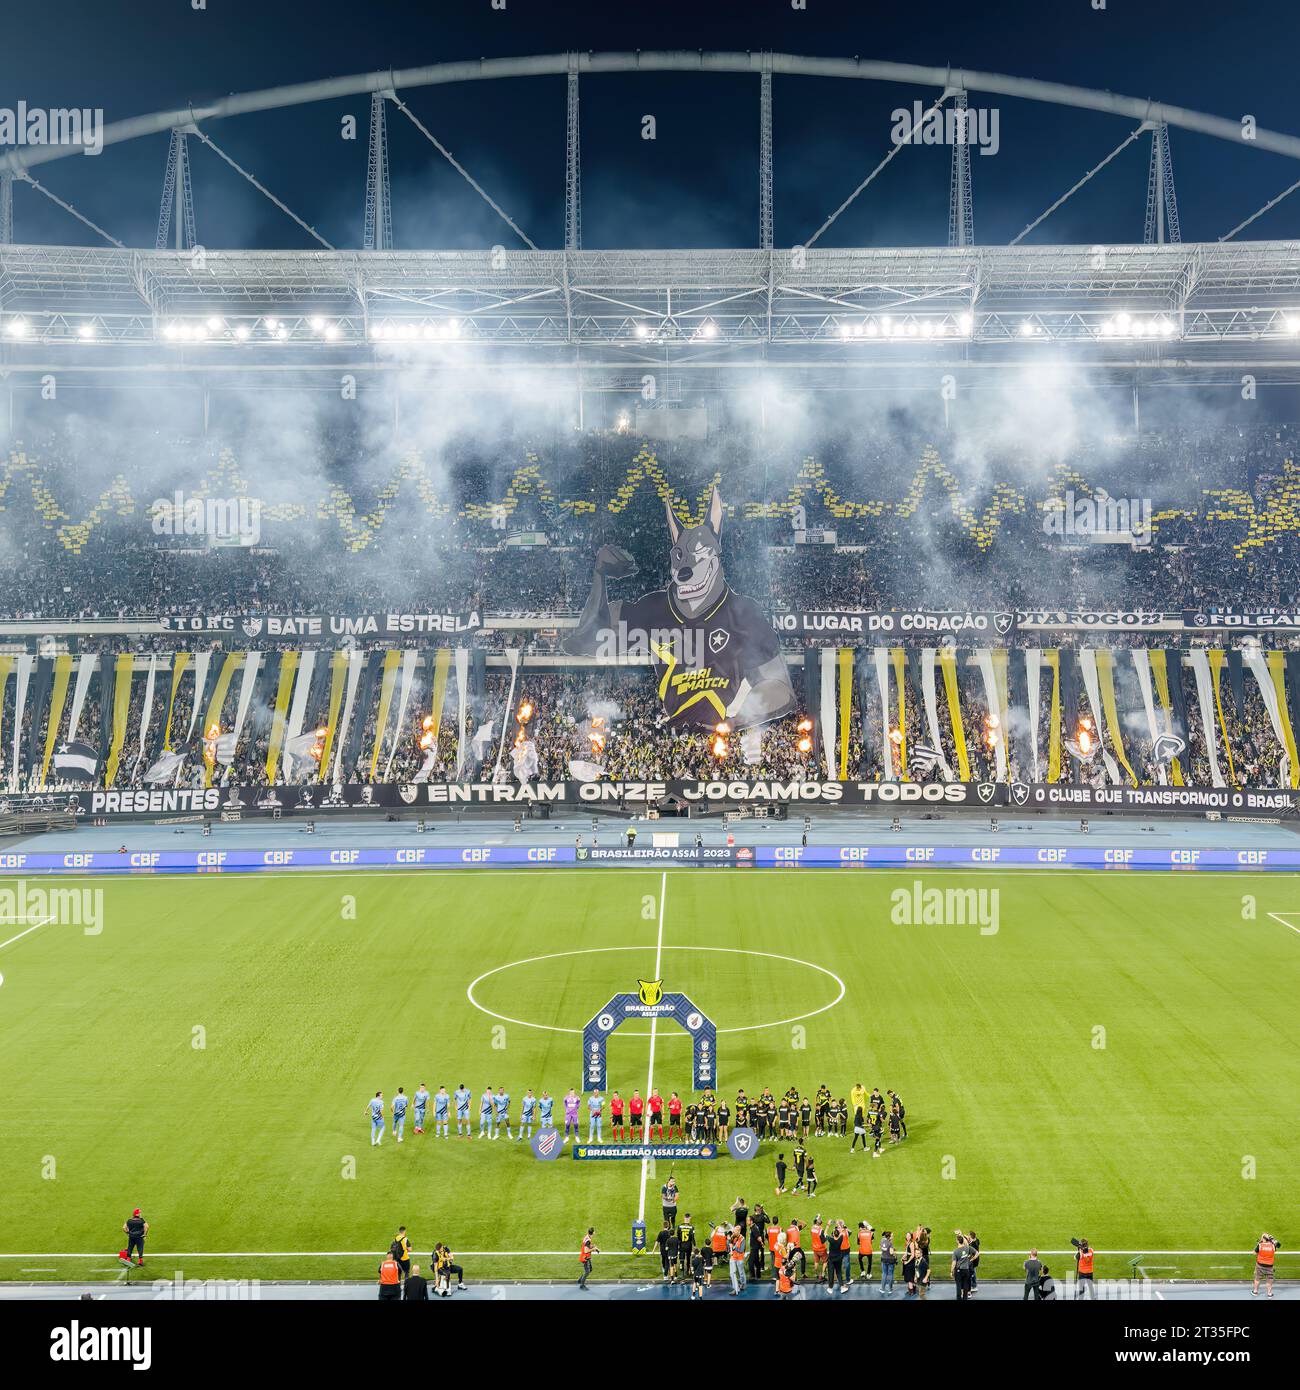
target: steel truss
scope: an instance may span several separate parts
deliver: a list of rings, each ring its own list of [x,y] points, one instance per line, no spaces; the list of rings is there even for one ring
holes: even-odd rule
[[[225,365],[255,347],[298,353],[361,346],[380,354],[467,353],[476,345],[525,346],[539,354],[594,345],[627,349],[636,360],[715,358],[724,352],[830,348],[872,360],[910,347],[952,358],[982,345],[1069,346],[1191,360],[1204,350],[1232,344],[1267,351],[1270,344],[1300,346],[1300,245],[1292,241],[1095,247],[814,249],[797,256],[759,251],[313,252],[132,251],[107,248],[0,247],[0,349],[13,364],[27,344],[160,346],[208,353]]]

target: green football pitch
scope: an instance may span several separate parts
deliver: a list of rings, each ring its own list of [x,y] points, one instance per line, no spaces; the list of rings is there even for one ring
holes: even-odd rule
[[[526,1088],[560,1097],[580,1076],[583,1024],[613,995],[657,976],[717,1021],[720,1092],[881,1086],[905,1097],[910,1137],[875,1161],[841,1139],[810,1140],[822,1183],[816,1198],[773,1195],[773,1143],[757,1159],[680,1162],[675,1175],[697,1227],[725,1217],[738,1194],[781,1217],[869,1219],[878,1231],[929,1224],[939,1251],[957,1225],[982,1237],[985,1275],[1016,1273],[1029,1245],[1056,1252],[1083,1235],[1100,1251],[1099,1274],[1122,1274],[1136,1255],[1153,1277],[1245,1277],[1259,1231],[1294,1228],[1300,1094],[1300,882],[1278,876],[923,872],[924,886],[997,890],[997,927],[895,921],[894,891],[910,896],[917,875],[858,871],[467,871],[78,881],[77,888],[102,889],[102,927],[0,925],[0,1278],[114,1278],[123,1219],[137,1205],[150,1220],[149,1276],[370,1279],[398,1224],[406,1224],[423,1264],[435,1239],[450,1243],[473,1279],[575,1277],[580,1232],[597,1227],[598,1277],[648,1278],[654,1260],[626,1254],[645,1183],[648,1231],[654,1235],[665,1163],[536,1161],[526,1144],[413,1135],[372,1148],[365,1106],[374,1092],[467,1084],[476,1099],[489,1084],[511,1091],[513,1121]],[[609,1085],[646,1094],[651,1049],[648,1024],[628,1023],[609,1040]],[[691,1071],[688,1035],[661,1023],[654,1045],[654,1086],[687,1094]]]

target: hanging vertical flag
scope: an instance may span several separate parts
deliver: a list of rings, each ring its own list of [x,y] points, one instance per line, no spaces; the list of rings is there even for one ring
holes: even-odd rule
[[[457,693],[457,758],[456,773],[457,779],[461,776],[465,767],[467,748],[466,722],[469,662],[469,650],[464,647],[457,647],[454,653],[454,659]]]
[[[906,716],[907,709],[906,692],[905,649],[898,647],[891,649],[890,657],[895,679],[898,702],[897,746],[899,778],[902,781],[908,781]]]
[[[253,699],[257,681],[264,658],[262,652],[250,651],[245,656],[234,724],[232,730],[232,749],[237,750],[248,711]]]
[[[1160,744],[1162,730],[1156,713],[1149,656],[1145,648],[1132,648],[1131,655],[1142,699],[1148,734],[1155,759],[1155,768],[1158,782],[1162,785],[1167,784],[1166,759],[1158,755],[1165,745]]]
[[[1110,649],[1099,649],[1096,653],[1096,661],[1101,697],[1112,744],[1119,762],[1124,769],[1133,786],[1137,786],[1138,780],[1127,758],[1122,733],[1122,722],[1119,716],[1116,697],[1114,677],[1114,655]]]
[[[1193,649],[1188,654],[1196,683],[1198,703],[1207,758],[1210,766],[1212,785],[1222,787],[1226,785],[1219,764],[1217,748],[1218,739],[1213,711],[1214,701],[1210,668],[1206,653],[1203,649]]]
[[[20,754],[23,719],[27,698],[29,682],[36,658],[29,654],[23,653],[16,658],[15,717],[10,774],[10,788],[17,791],[22,770]]]
[[[3,748],[3,718],[8,681],[13,665],[13,656],[9,654],[0,654],[0,748]]]
[[[1036,648],[1030,648],[1025,651],[1026,702],[1030,729],[1030,743],[1032,772],[1031,781],[1040,781],[1040,758],[1038,741],[1040,716],[1042,651]]]
[[[1042,656],[1052,672],[1052,687],[1049,716],[1048,782],[1054,784],[1060,781],[1062,740],[1061,656],[1060,649],[1046,649]]]
[[[957,670],[957,654],[955,648],[946,646],[939,649],[939,661],[943,677],[950,724],[960,780],[969,782],[971,774],[961,710]]]
[[[1272,657],[1282,653],[1268,653],[1267,658],[1263,653],[1256,651],[1243,656],[1243,664],[1254,677],[1274,733],[1283,751],[1279,769],[1279,786],[1290,786],[1295,766],[1295,750],[1283,702],[1279,700],[1278,689],[1270,663]]]
[[[216,762],[217,742],[221,735],[220,719],[226,696],[234,674],[241,664],[241,654],[231,652],[225,658],[205,714],[202,730],[204,749],[205,775],[204,786],[210,786]]]
[[[895,781],[894,752],[896,743],[891,725],[888,655],[886,648],[876,647],[872,653],[876,676],[881,715],[881,743],[882,781]]]
[[[338,650],[333,653],[330,660],[330,688],[328,713],[325,725],[325,733],[317,776],[317,781],[324,781],[328,773],[331,752],[336,734],[339,715],[347,679],[350,653],[346,650]]]
[[[301,737],[315,672],[317,651],[309,648],[301,653],[293,686],[293,691],[285,733],[285,742],[282,748],[282,757],[293,741]],[[296,775],[293,769],[285,768],[286,775]]]
[[[1156,692],[1167,731],[1186,745],[1188,726],[1182,699],[1181,654],[1176,649],[1171,652],[1153,648],[1148,655]],[[1174,786],[1184,786],[1184,779],[1178,755],[1170,758],[1170,775]],[[1169,665],[1170,656],[1173,662],[1172,671]]]
[[[1106,748],[1100,691],[1095,649],[1081,648],[1077,654],[1089,706],[1090,717],[1097,732],[1099,748],[1108,777],[1113,784],[1119,785],[1119,768],[1114,758]]]
[[[212,652],[202,651],[195,655],[194,670],[194,689],[189,721],[183,744],[189,745],[194,735],[195,727],[206,688],[208,671],[211,665]]]
[[[1226,663],[1225,654],[1222,649],[1211,649],[1208,653],[1208,657],[1212,680],[1213,695],[1218,725],[1223,738],[1223,744],[1229,767],[1229,779],[1233,785],[1238,785],[1232,755],[1231,742],[1227,731],[1222,701],[1221,682],[1221,674]]]
[[[839,747],[838,777],[841,781],[847,779],[849,750],[851,739],[851,719],[854,682],[853,677],[855,654],[852,648],[839,648],[838,655]]]
[[[171,751],[171,739],[174,709],[177,691],[190,660],[190,653],[181,651],[173,656],[170,689],[164,730],[163,751]]]
[[[368,661],[368,654],[359,650],[347,651],[346,690],[341,724],[335,742],[336,749],[332,779],[338,783],[344,780],[345,773],[344,758],[348,747],[358,684]],[[322,771],[324,771],[324,760],[322,760]]]
[[[77,664],[77,672],[72,705],[69,717],[68,737],[72,740],[77,739],[81,715],[93,675],[99,665],[99,657],[94,654],[84,654],[79,657]]]
[[[938,763],[945,782],[953,780],[952,770],[942,752],[943,747],[938,716],[936,676],[937,665],[935,648],[922,648],[920,662],[922,695],[926,716],[929,745],[918,745],[914,750],[914,756],[919,755],[925,772]]]
[[[153,706],[159,657],[157,653],[151,653],[146,678],[146,685],[142,706],[138,740],[138,750],[133,767],[138,767],[140,760],[144,757],[146,739],[151,721],[151,712]]]
[[[134,656],[130,653],[119,653],[116,658],[112,718],[112,738],[105,767],[105,787],[111,787],[115,782],[127,729],[130,697],[130,688],[134,667]]]
[[[385,782],[390,778],[393,762],[397,753],[405,726],[406,713],[415,681],[415,671],[418,655],[414,649],[406,649],[402,655],[401,678],[400,682],[398,708],[389,755],[386,765],[384,778]],[[425,664],[426,675],[432,666],[431,657]],[[436,708],[440,711],[442,702],[438,700]],[[442,684],[445,691],[445,676]]]
[[[44,787],[50,762],[60,725],[72,668],[72,658],[70,654],[58,654],[55,658],[54,678],[47,724],[45,746],[39,784]]]
[[[974,656],[983,681],[989,724],[984,735],[986,744],[992,747],[994,753],[996,781],[1004,781],[1007,777],[1007,763],[1005,743],[1005,733],[1004,702],[994,667],[992,654],[988,648],[976,649]],[[1005,660],[1005,651],[999,650]]]
[[[514,711],[514,697],[517,681],[518,670],[522,653],[521,648],[514,646],[505,648],[504,655],[510,670],[510,679],[501,724],[502,735],[498,741],[497,754],[494,767],[493,780],[497,780],[500,773],[506,740],[506,730],[510,719]],[[529,779],[520,777],[521,782]]]
[[[398,667],[401,655],[399,649],[391,649],[385,652],[383,660],[379,704],[376,720],[375,736],[369,768],[369,779],[372,783],[375,779],[378,761],[386,731],[393,693],[397,682]]]
[[[301,656],[297,651],[285,650],[281,653],[276,697],[273,708],[272,721],[265,765],[268,784],[275,783],[287,730],[288,708]]]
[[[1289,759],[1289,784],[1293,789],[1300,786],[1300,766],[1295,739],[1295,727],[1292,721],[1286,687],[1285,652],[1274,650],[1267,653],[1267,666]]]

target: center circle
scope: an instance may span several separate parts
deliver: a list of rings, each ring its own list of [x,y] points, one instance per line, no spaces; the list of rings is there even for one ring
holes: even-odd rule
[[[791,964],[823,975],[834,984],[837,992],[829,1002],[809,1011],[794,1016],[747,1025],[717,1029],[718,1035],[753,1031],[798,1023],[832,1009],[844,998],[846,987],[842,979],[828,968],[801,959],[780,954],[743,948],[689,945],[662,947],[662,953],[701,952],[754,957]],[[483,972],[466,987],[467,999],[476,1009],[499,1021],[525,1027],[580,1036],[584,1029],[535,1022],[505,1015],[487,1007],[475,995],[475,989],[484,981],[508,971],[544,962],[575,957],[613,953],[653,954],[655,948],[647,945],[599,947],[545,954],[506,963]],[[622,1037],[650,1037],[649,1030],[635,1031],[625,1028],[620,1030]],[[664,1038],[677,1036],[674,1029],[657,1035]]]

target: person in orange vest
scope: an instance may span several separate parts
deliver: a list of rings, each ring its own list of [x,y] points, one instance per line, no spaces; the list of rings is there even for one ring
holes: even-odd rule
[[[402,1295],[400,1266],[391,1253],[386,1255],[378,1268],[379,1282],[378,1297],[380,1301],[399,1301]]]
[[[1076,1271],[1078,1283],[1077,1298],[1093,1298],[1095,1289],[1094,1278],[1094,1251],[1085,1239],[1072,1239],[1071,1243],[1076,1247]]]
[[[858,1228],[858,1246],[859,1278],[870,1282],[872,1275],[873,1253],[873,1242],[874,1230],[868,1221],[861,1221]]]
[[[776,1296],[781,1299],[788,1299],[792,1296],[794,1284],[791,1271],[788,1262],[783,1262],[776,1267]]]
[[[769,1250],[775,1271],[777,1261],[777,1251],[784,1234],[780,1221],[774,1216],[767,1228],[766,1233]]]
[[[814,1259],[815,1272],[814,1277],[815,1282],[822,1282],[826,1277],[826,1269],[828,1254],[823,1234],[822,1219],[818,1213],[810,1227],[810,1238]]]
[[[838,1281],[839,1291],[842,1295],[848,1282],[851,1282],[852,1237],[847,1223],[838,1220],[831,1237],[832,1251],[832,1282]]]
[[[709,1262],[709,1276],[711,1280],[714,1268],[720,1268],[727,1263],[728,1238],[725,1227],[720,1223],[714,1228],[710,1240],[711,1258]]]
[[[594,1245],[594,1227],[589,1227],[582,1240],[580,1251],[580,1262],[582,1266],[582,1273],[578,1282],[578,1287],[585,1290],[587,1286],[587,1281],[592,1271],[593,1255],[599,1252],[599,1248]]]
[[[799,1278],[806,1278],[806,1253],[802,1247],[802,1235],[803,1223],[796,1218],[792,1220],[786,1232],[786,1238],[790,1261],[799,1260]]]
[[[733,1296],[738,1296],[747,1286],[745,1236],[738,1227],[733,1227],[729,1239],[729,1275]]]
[[[1252,1296],[1257,1296],[1261,1277],[1266,1281],[1266,1297],[1273,1298],[1275,1255],[1281,1244],[1270,1235],[1264,1232],[1255,1246],[1256,1261],[1252,1292]]]

